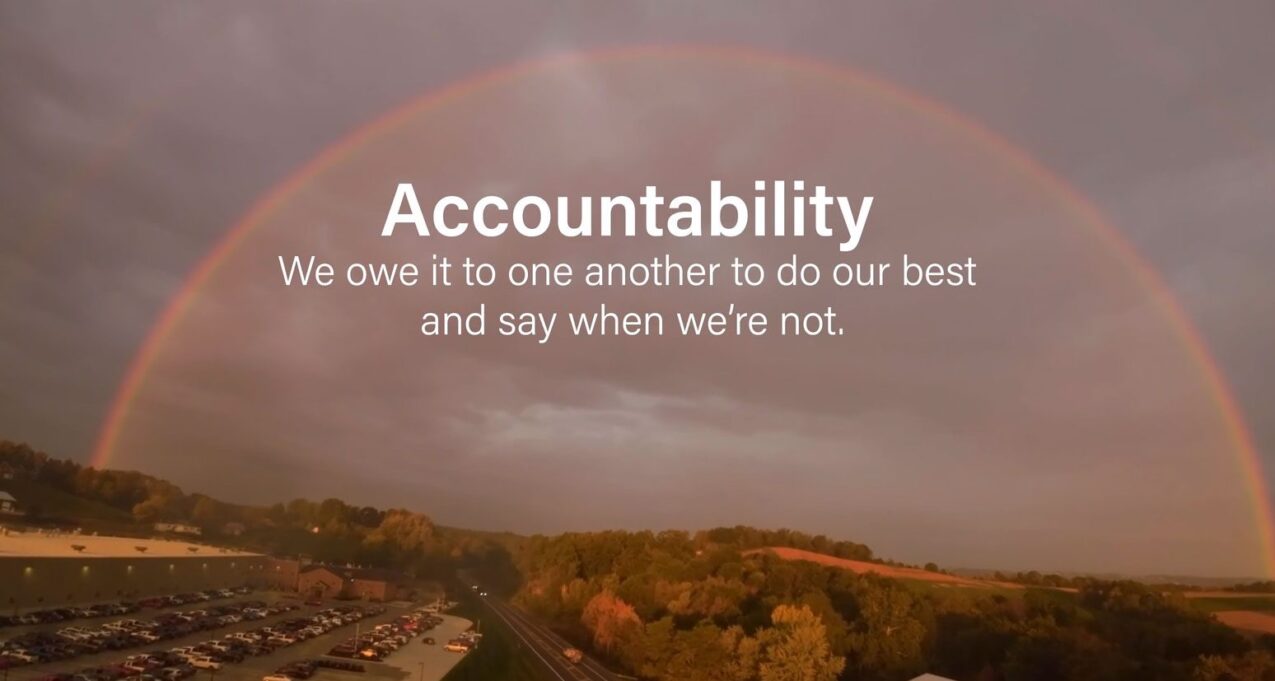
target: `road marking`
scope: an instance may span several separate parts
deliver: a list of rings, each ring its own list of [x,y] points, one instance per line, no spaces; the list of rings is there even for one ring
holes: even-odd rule
[[[560,668],[565,670],[570,676],[583,681],[589,681],[589,677],[581,669],[578,665],[567,663],[557,657],[563,648],[556,645],[551,639],[546,639],[544,635],[526,622],[516,610],[504,604],[493,606],[502,611],[518,623],[524,633],[543,646],[551,658],[555,660]]]
[[[542,640],[548,639],[551,647],[558,647],[563,648],[572,647],[570,643],[550,629],[516,607],[508,605],[501,605],[525,626],[537,633]],[[612,681],[613,676],[611,672],[586,655],[581,665],[573,667],[571,669],[582,669],[590,673],[603,681]]]
[[[560,681],[568,681],[558,671],[536,648],[518,629],[515,625],[506,618],[495,606],[491,606],[489,601],[489,606],[495,614],[503,620],[506,624],[528,647]]]
[[[540,645],[544,645],[550,656],[556,660],[562,649],[570,645],[551,631],[539,626],[536,622],[516,608],[502,603],[493,597],[481,599],[532,651],[560,681],[568,681],[562,675],[557,667],[542,655],[537,648],[510,618],[511,617],[528,630],[527,634],[533,636]],[[581,665],[563,666],[572,677],[589,681],[590,677],[586,672],[590,673],[603,681],[611,681],[615,678],[628,678],[626,677],[614,677],[611,672],[587,656]],[[462,570],[458,574],[463,585],[474,586]],[[554,645],[553,639],[564,642],[561,647]],[[509,611],[510,617],[506,616],[501,610]],[[544,631],[550,640],[546,641]]]

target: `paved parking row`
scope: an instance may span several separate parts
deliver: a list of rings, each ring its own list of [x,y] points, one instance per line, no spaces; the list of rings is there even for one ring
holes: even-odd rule
[[[126,600],[106,602],[90,605],[29,609],[24,612],[16,611],[0,615],[0,640],[32,631],[46,630],[50,627],[79,626],[90,627],[121,617],[138,617],[180,609],[184,607],[197,607],[197,604],[223,602],[252,593],[250,588],[240,587],[146,597],[136,600]]]
[[[34,664],[7,670],[8,681],[71,681],[72,676],[85,670],[116,668],[131,655],[186,648],[269,627],[300,618],[311,618],[325,608],[318,606],[303,606],[294,598],[282,598],[277,594],[259,595],[254,597],[272,607],[284,603],[299,609],[268,616],[259,620],[237,622],[214,629],[123,650],[109,650],[62,660]],[[439,681],[465,655],[444,650],[444,643],[471,629],[468,620],[443,614],[442,621],[430,631],[413,637],[382,662],[362,662],[363,673],[320,668],[314,672],[316,681],[353,681],[357,679]],[[345,625],[259,656],[245,656],[241,662],[224,662],[219,669],[197,670],[193,680],[260,681],[286,665],[302,660],[337,659],[326,656],[330,649],[357,634],[394,621],[411,610],[404,607],[391,607],[358,622]],[[135,671],[118,681],[157,681],[161,678],[156,670],[143,675]],[[11,633],[54,632],[66,628],[66,624],[26,627]],[[190,606],[146,612],[147,618],[181,612]],[[98,678],[90,675],[73,681],[113,681],[107,677]],[[109,624],[111,619],[95,622],[99,626]],[[437,642],[425,645],[426,637]]]
[[[50,662],[34,664],[7,670],[10,681],[33,681],[62,674],[74,674],[87,669],[107,669],[115,667],[130,655],[148,651],[166,651],[180,647],[195,646],[211,638],[218,638],[237,633],[277,624],[291,618],[312,616],[320,608],[303,606],[297,610],[279,613],[259,620],[238,622],[212,630],[193,632],[184,636],[146,644],[142,646],[124,650],[111,650]]]

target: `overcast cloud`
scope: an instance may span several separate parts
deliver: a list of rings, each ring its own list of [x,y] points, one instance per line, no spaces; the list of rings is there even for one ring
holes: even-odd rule
[[[316,179],[271,216],[224,266],[172,336],[122,433],[117,464],[167,476],[187,489],[252,503],[321,495],[419,509],[450,525],[535,532],[614,527],[790,526],[868,543],[885,556],[959,566],[1250,575],[1260,572],[1251,510],[1208,388],[1150,294],[1052,188],[1029,176],[1005,152],[936,114],[901,106],[875,89],[821,78],[772,60],[652,50],[648,58],[563,62],[412,116]],[[404,101],[475,75],[532,58],[632,45],[729,45],[845,66],[936,102],[1017,145],[1085,197],[1155,266],[1205,337],[1240,401],[1266,466],[1275,466],[1272,372],[1275,142],[1274,7],[1269,3],[1158,3],[1153,13],[1094,2],[1028,9],[1019,4],[893,3],[872,8],[721,4],[477,3],[437,10],[414,4],[7,3],[0,13],[0,437],[86,461],[129,360],[183,280],[253,202],[323,149]],[[408,178],[432,193],[637,193],[646,182],[697,193],[714,176],[746,188],[754,177],[804,177],[849,194],[878,196],[858,259],[890,260],[905,252],[981,261],[981,287],[958,291],[569,292],[299,292],[278,287],[274,255],[313,252],[334,258],[426,259],[431,251],[496,260],[632,260],[669,252],[680,258],[840,259],[833,244],[522,240],[375,238],[395,183]],[[847,337],[821,341],[581,340],[421,339],[413,321],[425,307],[569,310],[604,301],[650,309],[708,309],[727,301],[769,310],[834,304],[847,315]]]

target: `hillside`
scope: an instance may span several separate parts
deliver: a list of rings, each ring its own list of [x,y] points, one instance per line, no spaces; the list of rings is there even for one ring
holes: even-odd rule
[[[133,518],[124,511],[93,500],[87,499],[62,491],[32,480],[18,479],[0,481],[0,490],[12,495],[31,520],[46,519],[52,521],[71,522],[79,524],[88,523],[103,523],[115,525],[133,524]]]
[[[885,577],[926,582],[951,586],[977,588],[1023,588],[1015,584],[972,579],[953,575],[914,568],[894,566],[872,562],[840,558],[805,550],[785,547],[769,547],[745,552],[746,555],[765,552],[785,560],[794,561],[804,561],[826,566],[849,570],[857,574],[874,574]]]

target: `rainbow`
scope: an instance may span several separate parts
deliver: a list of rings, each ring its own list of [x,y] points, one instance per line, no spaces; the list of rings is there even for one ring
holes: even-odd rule
[[[1237,463],[1254,515],[1263,567],[1268,576],[1275,576],[1275,524],[1261,460],[1239,404],[1201,334],[1159,273],[1084,196],[1022,149],[989,130],[934,101],[857,71],[807,58],[734,47],[678,46],[637,46],[545,57],[482,73],[409,100],[351,132],[316,155],[259,198],[193,270],[155,322],[128,367],[105,416],[89,464],[102,469],[111,463],[118,441],[136,399],[165,343],[224,261],[262,223],[314,177],[333,167],[362,145],[394,129],[416,114],[465,98],[469,94],[545,69],[589,61],[684,58],[741,61],[793,69],[863,88],[917,112],[1000,153],[1019,170],[1054,195],[1106,246],[1122,260],[1176,333],[1210,393],[1237,456]]]

